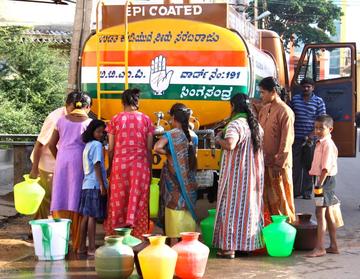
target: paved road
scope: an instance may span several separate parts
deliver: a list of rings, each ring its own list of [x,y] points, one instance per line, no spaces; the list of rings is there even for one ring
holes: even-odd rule
[[[320,278],[360,278],[359,270],[360,258],[360,212],[359,208],[360,200],[360,155],[355,158],[340,158],[336,192],[342,202],[342,210],[345,223],[345,227],[339,229],[338,232],[341,255],[328,255],[322,258],[310,259],[304,257],[304,253],[295,251],[291,257],[285,258],[275,258],[263,256],[236,258],[235,260],[209,259],[205,278]],[[79,259],[73,258],[69,261],[49,262],[37,262],[32,255],[16,262],[11,262],[3,266],[0,274],[0,278],[96,278],[93,259]],[[296,200],[296,212],[314,212],[313,201],[303,200]],[[209,205],[202,201],[199,205],[200,216],[204,216]]]

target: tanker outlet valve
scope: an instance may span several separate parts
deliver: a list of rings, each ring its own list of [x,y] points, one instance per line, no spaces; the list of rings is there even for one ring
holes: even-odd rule
[[[157,117],[155,129],[155,136],[156,134],[160,134],[164,133],[165,129],[160,125],[160,121],[164,118],[164,113],[160,111],[161,112],[156,112],[154,113],[156,116]]]

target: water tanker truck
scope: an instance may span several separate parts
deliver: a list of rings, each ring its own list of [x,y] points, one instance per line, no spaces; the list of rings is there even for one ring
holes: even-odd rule
[[[221,126],[230,114],[230,98],[237,93],[247,93],[254,101],[260,98],[257,84],[263,77],[272,76],[277,78],[281,86],[295,94],[300,91],[299,81],[305,76],[313,78],[316,82],[316,93],[325,100],[328,112],[336,120],[334,137],[342,156],[353,156],[355,152],[355,121],[356,89],[355,44],[349,43],[306,45],[302,54],[298,61],[293,80],[289,81],[286,56],[282,40],[275,32],[268,30],[258,30],[240,13],[232,6],[225,3],[209,4],[144,4],[106,5],[99,3],[97,10],[97,23],[96,32],[87,41],[83,48],[81,68],[81,82],[82,90],[89,92],[94,102],[92,109],[96,117],[108,120],[122,109],[121,94],[126,88],[139,88],[141,92],[140,111],[151,117],[159,132],[170,129],[168,111],[174,103],[181,102],[193,110],[194,129],[199,136],[198,164],[199,174],[203,179],[202,184],[212,184],[212,173],[219,169],[220,150],[216,148],[214,141],[214,129]],[[161,169],[164,158],[154,153],[153,164],[154,169]]]

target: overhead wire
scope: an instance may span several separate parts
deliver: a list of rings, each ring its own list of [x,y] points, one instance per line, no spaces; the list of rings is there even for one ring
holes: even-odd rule
[[[360,6],[360,1],[358,0],[345,1],[343,0],[339,0],[335,1],[328,1],[331,3],[336,5],[336,6],[340,5],[339,6],[345,5],[346,6]],[[270,4],[276,4],[288,6],[292,6],[293,4],[294,3],[289,3],[289,1],[283,0],[268,0],[267,3]],[[303,6],[308,7],[319,7],[319,6],[316,2],[316,1],[311,2],[313,3],[302,3]]]

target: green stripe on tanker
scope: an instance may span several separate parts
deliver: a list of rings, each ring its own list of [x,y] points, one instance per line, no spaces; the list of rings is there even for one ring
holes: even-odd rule
[[[146,84],[129,84],[129,88],[137,88],[141,90],[141,98],[144,99],[178,100],[198,100],[221,101],[228,101],[231,97],[237,93],[243,93],[247,94],[248,90],[246,86],[234,86],[212,85],[182,85],[174,84],[170,85],[165,92],[155,95],[150,85]],[[101,86],[101,90],[106,91],[124,91],[124,84],[104,83]],[[97,93],[96,83],[87,83],[82,85],[82,89],[86,92],[88,92],[91,97],[95,99],[97,98]],[[105,93],[101,93],[101,99],[121,99],[121,94]]]

